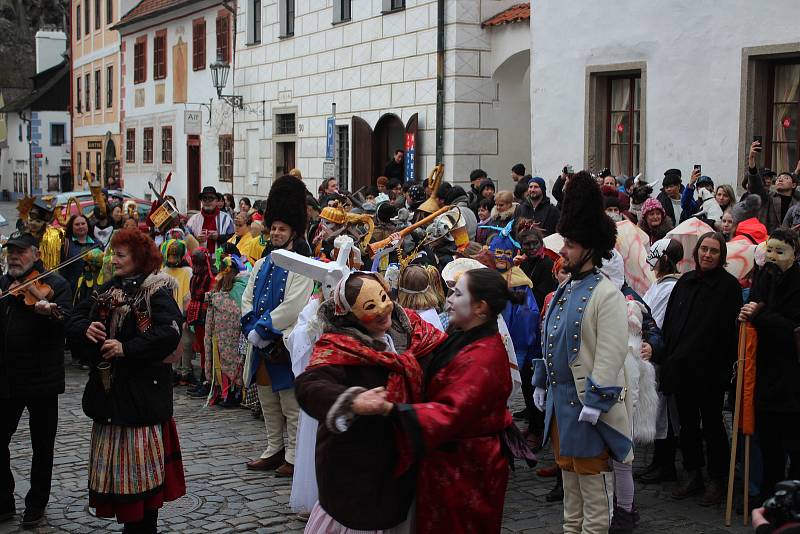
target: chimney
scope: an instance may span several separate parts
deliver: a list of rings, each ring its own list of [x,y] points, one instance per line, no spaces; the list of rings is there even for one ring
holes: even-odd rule
[[[67,37],[63,31],[38,30],[35,36],[36,50],[36,72],[37,74],[52,67],[61,63],[64,59],[63,55],[66,51]]]

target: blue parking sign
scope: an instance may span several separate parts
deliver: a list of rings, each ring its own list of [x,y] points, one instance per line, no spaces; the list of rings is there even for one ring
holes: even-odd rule
[[[335,117],[327,117],[326,148],[326,159],[330,161],[334,161],[335,125]]]

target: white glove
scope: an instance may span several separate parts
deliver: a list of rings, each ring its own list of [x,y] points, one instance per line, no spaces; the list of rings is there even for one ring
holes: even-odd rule
[[[254,328],[248,335],[247,340],[253,345],[258,348],[262,348],[266,347],[269,343],[269,341],[264,339],[259,335]]]
[[[533,396],[533,400],[536,407],[539,411],[545,412],[546,404],[546,390],[540,387],[536,387]]]
[[[584,406],[581,411],[579,415],[579,422],[587,422],[593,425],[596,425],[600,415],[601,415],[601,410],[587,406]]]

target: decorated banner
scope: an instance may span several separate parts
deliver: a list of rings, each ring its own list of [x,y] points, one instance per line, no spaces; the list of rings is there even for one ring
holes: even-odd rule
[[[404,159],[405,165],[405,182],[416,182],[415,165],[415,133],[405,133],[405,155]]]

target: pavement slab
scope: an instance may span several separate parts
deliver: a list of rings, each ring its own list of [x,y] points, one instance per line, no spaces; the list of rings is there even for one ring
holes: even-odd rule
[[[183,388],[176,388],[174,409],[187,476],[187,496],[165,506],[160,513],[160,531],[167,533],[191,533],[278,532],[286,534],[303,532],[304,524],[287,506],[291,487],[290,481],[267,473],[246,471],[246,462],[259,456],[265,446],[264,424],[246,410],[203,406],[203,401],[187,398]],[[88,509],[87,474],[91,421],[82,414],[81,399],[86,373],[68,366],[66,393],[60,397],[59,429],[57,436],[51,501],[46,513],[46,521],[36,529],[23,531],[19,524],[30,472],[31,449],[27,413],[23,417],[10,445],[12,468],[16,481],[18,516],[0,524],[0,534],[25,532],[39,534],[68,533],[120,532],[122,528],[116,521],[94,517]],[[636,484],[636,505],[642,515],[637,531],[641,533],[677,533],[687,534],[746,533],[741,516],[734,516],[734,525],[728,529],[723,524],[723,507],[702,508],[694,500],[676,501],[670,498],[671,484],[647,486]],[[562,503],[545,503],[545,496],[555,481],[538,477],[533,470],[519,464],[509,481],[502,533],[545,534],[561,532]],[[648,448],[638,450],[634,470],[648,463],[653,452]],[[539,455],[541,465],[551,464],[552,458],[547,450]]]

